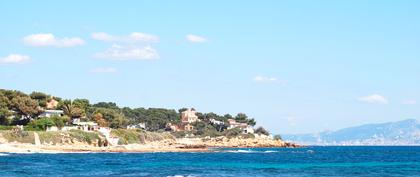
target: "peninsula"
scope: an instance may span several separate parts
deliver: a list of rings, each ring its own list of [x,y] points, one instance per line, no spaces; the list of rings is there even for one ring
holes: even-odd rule
[[[101,102],[92,104],[86,99],[65,99],[40,92],[33,92],[29,94],[18,91],[0,89],[0,152],[176,152],[207,151],[211,148],[226,147],[298,147],[298,145],[284,142],[279,135],[272,135],[262,127],[255,128],[256,120],[243,113],[219,115],[215,113],[201,113],[192,108],[183,108],[178,110],[159,108],[139,108],[119,107],[113,102]]]

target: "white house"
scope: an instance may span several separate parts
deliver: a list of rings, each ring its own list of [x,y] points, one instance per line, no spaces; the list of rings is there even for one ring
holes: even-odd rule
[[[48,117],[59,116],[63,116],[64,112],[61,110],[45,110],[44,112],[39,115],[39,117]]]
[[[99,130],[99,127],[97,123],[93,122],[84,122],[79,120],[81,119],[77,118],[75,119],[73,119],[73,125],[75,125],[79,128],[78,129],[85,131],[94,131]]]
[[[242,133],[249,134],[253,134],[254,132],[254,128],[246,123],[240,123],[235,121],[237,120],[233,119],[228,119],[229,125],[228,129],[238,128],[242,130],[244,132]]]
[[[223,121],[219,121],[214,119],[209,119],[210,123],[214,124],[215,125],[224,125],[224,122]]]

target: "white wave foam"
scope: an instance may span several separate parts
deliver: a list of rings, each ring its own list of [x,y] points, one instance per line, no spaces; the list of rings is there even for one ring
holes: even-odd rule
[[[271,153],[278,152],[278,151],[266,150],[268,151],[264,151],[264,153]]]
[[[9,156],[11,154],[0,153],[0,156]]]

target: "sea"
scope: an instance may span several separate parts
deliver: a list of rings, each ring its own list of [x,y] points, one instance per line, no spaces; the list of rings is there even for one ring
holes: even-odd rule
[[[324,147],[318,146],[300,148],[242,148],[214,149],[210,152],[154,153],[59,153],[55,154],[47,153],[0,153],[0,176],[131,176],[151,176],[174,177],[217,176],[226,177],[249,176],[289,176],[293,177],[318,176],[361,176],[365,177],[370,176],[420,176],[420,146],[331,146]]]

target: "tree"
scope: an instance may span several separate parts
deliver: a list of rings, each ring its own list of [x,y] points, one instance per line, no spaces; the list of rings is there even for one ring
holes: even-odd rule
[[[97,117],[98,119],[99,117],[102,119],[109,123],[109,126],[112,128],[122,128],[126,126],[128,122],[128,121],[122,113],[118,110],[106,108],[96,108],[96,109],[93,115],[96,115]],[[97,113],[101,113],[102,117],[100,117],[101,116]],[[99,125],[99,122],[98,123]]]
[[[27,119],[34,117],[39,114],[40,110],[37,108],[39,107],[38,102],[34,100],[29,97],[18,96],[12,99],[13,110],[17,112],[17,114],[22,116]]]
[[[282,139],[281,135],[277,134],[279,135],[276,135],[272,138],[275,140],[282,140]]]
[[[115,104],[117,103],[109,102],[99,102],[95,104],[94,103],[93,107],[103,108],[114,109],[119,109],[119,107]]]
[[[4,96],[2,92],[0,92],[0,125],[7,125],[9,124],[9,120],[7,119],[10,115],[10,113],[8,109],[8,101],[7,97]]]
[[[81,109],[74,105],[73,101],[69,100],[64,100],[59,103],[58,107],[62,109],[65,115],[66,115],[72,119],[73,118],[79,118],[86,114],[85,113],[82,109]]]
[[[255,119],[252,118],[248,119],[248,120],[247,124],[253,126],[257,125],[256,124],[256,123]]]
[[[260,126],[261,127],[258,127],[255,131],[255,133],[260,134],[267,135],[268,136],[270,134],[267,130]]]
[[[99,113],[95,113],[92,118],[95,122],[97,122],[99,126],[103,127],[107,127],[109,126],[109,122],[103,118],[105,117],[100,113],[98,112]]]
[[[34,92],[36,91],[32,92],[29,96],[33,99],[37,101],[38,101],[38,103],[40,106],[45,108],[47,104],[48,99],[50,96],[44,93],[40,92]]]
[[[180,113],[181,113],[188,110],[188,108],[182,108],[177,111]]]
[[[85,111],[86,111],[86,110],[90,105],[89,100],[85,99],[75,99],[74,98],[73,103],[74,106],[79,108]]]
[[[246,114],[242,113],[238,113],[235,117],[235,119],[238,123],[239,122],[245,123],[247,121],[248,117]]]
[[[53,120],[50,118],[44,117],[36,120],[32,120],[30,123],[30,127],[31,126],[36,129],[42,130],[46,130],[48,126],[49,127],[54,126],[55,124]]]

